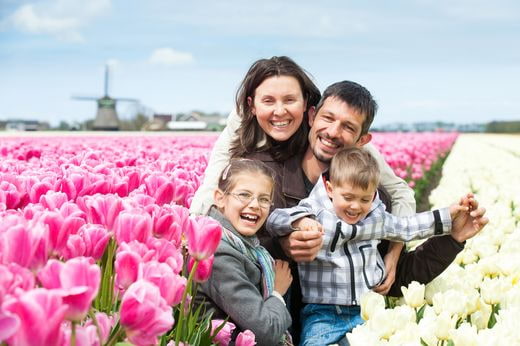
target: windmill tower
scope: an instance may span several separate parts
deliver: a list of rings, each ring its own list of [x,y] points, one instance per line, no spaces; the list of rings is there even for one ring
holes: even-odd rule
[[[83,100],[88,100],[90,101],[95,100],[97,103],[97,111],[93,127],[94,130],[103,131],[115,131],[119,130],[119,121],[116,109],[116,105],[118,101],[125,102],[140,102],[136,99],[130,98],[113,98],[108,96],[109,76],[109,69],[108,64],[105,65],[104,86],[104,96],[100,98],[95,97],[75,96],[72,99]]]

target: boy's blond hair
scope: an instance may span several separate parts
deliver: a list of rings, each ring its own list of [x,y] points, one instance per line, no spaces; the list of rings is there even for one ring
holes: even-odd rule
[[[343,149],[335,154],[331,162],[329,173],[330,182],[334,185],[340,185],[345,183],[349,183],[355,187],[359,187],[366,191],[371,186],[377,187],[379,183],[380,173],[377,162],[370,153],[362,149],[355,147]]]

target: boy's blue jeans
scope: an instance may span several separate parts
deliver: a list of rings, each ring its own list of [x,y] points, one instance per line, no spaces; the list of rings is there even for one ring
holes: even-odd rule
[[[307,304],[302,310],[301,314],[302,326],[300,345],[305,346],[317,345],[321,346],[331,344],[348,345],[345,335],[358,325],[364,323],[364,320],[361,318],[359,306],[348,306],[320,304]]]

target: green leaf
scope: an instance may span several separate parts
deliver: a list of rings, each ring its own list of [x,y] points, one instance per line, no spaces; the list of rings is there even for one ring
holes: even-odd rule
[[[447,341],[447,346],[455,346],[455,344],[451,339]]]
[[[430,346],[421,338],[420,338],[421,346]]]
[[[424,304],[416,313],[416,323],[417,323],[423,318],[425,309],[426,308],[426,304]]]

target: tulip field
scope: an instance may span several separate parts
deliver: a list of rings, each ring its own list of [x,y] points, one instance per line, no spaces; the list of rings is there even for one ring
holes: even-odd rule
[[[98,135],[0,137],[0,343],[11,345],[114,345],[118,343],[176,345],[227,345],[234,325],[199,317],[200,312],[190,303],[196,284],[209,278],[215,249],[221,237],[220,226],[211,218],[190,216],[188,209],[193,195],[202,181],[211,149],[216,139],[214,135],[177,136],[172,134],[124,136]],[[474,192],[481,204],[487,208],[490,224],[478,235],[469,241],[449,269],[427,286],[411,284],[395,308],[386,306],[384,298],[376,294],[364,296],[362,310],[366,323],[349,334],[350,345],[507,345],[520,344],[516,318],[520,311],[520,136],[460,135],[453,133],[423,133],[419,134],[375,133],[373,141],[394,171],[412,187],[427,184],[427,172],[449,155],[443,166],[441,183],[430,196],[430,202],[437,207],[449,205],[466,192]],[[237,338],[236,345],[254,345],[254,334],[245,330]]]

